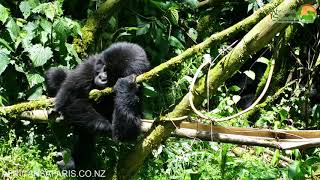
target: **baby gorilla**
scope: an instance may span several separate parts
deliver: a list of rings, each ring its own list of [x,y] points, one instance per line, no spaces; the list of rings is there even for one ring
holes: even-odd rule
[[[146,54],[143,48],[136,44],[124,42],[120,42],[114,44],[99,54],[90,57],[81,64],[77,66],[75,70],[69,72],[63,69],[56,68],[52,68],[47,71],[45,76],[47,89],[50,96],[55,96],[55,106],[54,111],[61,112],[67,122],[73,125],[75,139],[72,154],[72,159],[66,164],[60,164],[62,169],[92,169],[95,165],[95,142],[96,132],[104,132],[112,134],[113,139],[118,140],[135,140],[139,134],[141,122],[141,113],[139,99],[138,88],[135,82],[135,76],[147,71],[150,67]],[[100,89],[113,86],[114,93],[104,97],[98,102],[92,102],[88,96],[91,89]]]

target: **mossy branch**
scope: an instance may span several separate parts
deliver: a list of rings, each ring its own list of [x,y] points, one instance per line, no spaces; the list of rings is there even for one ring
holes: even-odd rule
[[[54,105],[54,98],[50,98],[48,99],[39,100],[35,101],[32,101],[21,103],[15,105],[3,107],[0,107],[0,116],[3,117],[11,118],[15,118],[20,116],[22,112],[34,110],[39,109],[47,108]]]
[[[120,4],[126,0],[107,0],[99,6],[98,10],[91,15],[87,20],[85,24],[81,30],[82,34],[82,38],[75,38],[73,42],[73,46],[81,58],[85,57],[88,55],[86,53],[89,46],[93,43],[94,39],[94,35],[97,30],[100,26],[100,24],[110,18],[117,9],[119,9]]]
[[[226,29],[220,32],[216,33],[212,35],[204,41],[200,43],[189,48],[177,56],[172,58],[164,63],[161,64],[149,71],[137,77],[136,82],[139,83],[150,79],[157,75],[162,71],[181,63],[185,59],[190,57],[197,53],[204,51],[207,48],[214,43],[222,42],[227,39],[234,36],[238,33],[242,31],[246,31],[250,29],[254,25],[265,16],[271,12],[276,6],[280,4],[281,0],[277,0],[272,3],[267,5],[260,9],[250,16],[245,19]],[[92,90],[90,93],[90,98],[97,100],[101,97],[112,92],[112,88],[107,88],[101,91],[97,90]]]

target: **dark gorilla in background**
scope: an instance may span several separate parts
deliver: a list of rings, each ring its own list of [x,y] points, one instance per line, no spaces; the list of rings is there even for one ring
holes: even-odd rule
[[[52,68],[47,71],[45,76],[47,89],[50,96],[56,96],[54,112],[61,112],[67,122],[74,126],[74,133],[75,139],[72,154],[72,159],[67,163],[60,164],[62,169],[92,169],[95,164],[95,143],[96,132],[103,132],[112,134],[113,139],[118,140],[135,140],[139,134],[141,122],[141,114],[138,91],[138,88],[135,82],[135,76],[141,74],[150,68],[149,62],[143,48],[136,44],[124,42],[120,42],[114,44],[99,54],[91,56],[72,71],[56,68]],[[91,89],[100,89],[113,86],[114,93],[105,97],[100,102],[91,102],[88,97]]]

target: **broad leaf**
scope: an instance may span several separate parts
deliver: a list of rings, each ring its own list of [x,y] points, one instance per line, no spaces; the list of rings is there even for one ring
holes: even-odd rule
[[[75,56],[75,59],[79,65],[81,63],[81,59],[79,57],[77,53],[73,47],[73,45],[68,43],[65,43],[65,45],[69,54],[71,54],[74,58]]]
[[[146,34],[149,30],[150,26],[150,24],[146,24],[144,25],[136,31],[136,34],[137,36]]]
[[[184,47],[182,43],[175,37],[174,36],[170,36],[169,40],[169,44],[172,46],[180,49],[184,49]]]
[[[241,90],[242,89],[238,86],[234,85],[235,86],[231,86],[229,89],[230,91],[237,92]]]
[[[172,23],[173,21],[173,24],[178,25],[179,17],[179,13],[177,9],[170,8],[169,10],[170,14],[170,16],[169,16]]]
[[[14,19],[11,18],[7,24],[6,25],[7,29],[9,32],[10,36],[13,41],[16,41],[19,35],[20,29],[14,20]]]
[[[39,74],[28,74],[26,75],[27,77],[28,82],[30,86],[31,87],[32,87],[37,84],[44,82],[44,78]]]
[[[261,57],[257,59],[257,62],[263,63],[267,65],[268,65],[269,60],[268,59],[264,57]]]
[[[55,6],[51,3],[44,3],[37,6],[37,7],[32,10],[32,12],[37,13],[41,13],[46,15],[46,17],[52,21],[54,19],[55,13]]]
[[[10,61],[10,60],[7,54],[0,50],[0,75],[3,73]]]
[[[2,45],[6,48],[12,52],[14,51],[10,46],[8,42],[1,38],[0,39],[0,45]]]
[[[233,95],[235,96],[232,96],[232,99],[235,104],[236,104],[240,101],[241,97],[242,96],[237,95]]]
[[[58,38],[60,41],[60,43],[66,42],[67,38],[67,37],[70,33],[70,28],[64,19],[61,18],[53,24],[53,27],[55,31],[57,34]]]
[[[29,93],[30,93],[30,94],[28,98],[28,100],[37,100],[41,98],[43,90],[41,87],[34,87],[34,89],[33,87]]]
[[[255,72],[254,72],[250,70],[246,71],[243,73],[250,78],[250,79],[255,80]]]
[[[5,23],[8,17],[9,17],[9,13],[8,9],[3,6],[0,4],[0,21],[3,23]]]
[[[189,8],[196,9],[199,3],[199,1],[195,0],[186,0],[186,3],[191,7]]]
[[[24,17],[24,19],[26,19],[30,16],[31,12],[31,7],[28,1],[22,1],[19,6],[20,10],[22,13]]]
[[[198,36],[198,32],[193,28],[190,28],[188,32],[189,37],[195,42],[196,42]]]
[[[53,55],[53,54],[50,48],[48,47],[44,47],[40,44],[35,44],[37,45],[34,45],[26,51],[30,52],[29,53],[29,56],[34,66],[36,67],[44,65]]]
[[[52,23],[48,21],[48,20],[43,18],[42,20],[41,18],[40,25],[41,27],[45,32],[50,33],[51,33],[52,29]]]

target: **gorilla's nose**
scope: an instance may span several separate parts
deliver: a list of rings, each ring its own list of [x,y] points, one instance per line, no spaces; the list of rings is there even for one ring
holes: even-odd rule
[[[107,79],[107,75],[105,74],[100,74],[100,78],[102,81],[106,81]]]

